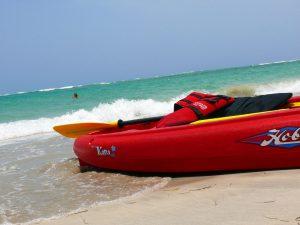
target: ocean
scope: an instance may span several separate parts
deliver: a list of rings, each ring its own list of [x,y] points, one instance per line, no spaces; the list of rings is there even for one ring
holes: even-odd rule
[[[152,78],[123,81],[57,88],[52,88],[23,93],[0,95],[0,224],[6,224],[27,223],[31,221],[55,217],[82,210],[95,205],[104,204],[152,191],[165,185],[170,181],[171,177],[147,176],[138,176],[104,172],[98,171],[80,172],[77,160],[72,150],[73,140],[62,137],[54,133],[52,129],[53,125],[76,122],[91,121],[113,121],[119,119],[130,119],[164,115],[172,111],[174,102],[192,91],[200,91],[239,96],[245,96],[281,92],[300,93],[300,60],[280,62],[225,69],[182,73],[173,75],[157,76]],[[78,99],[71,98],[75,92],[79,95]]]

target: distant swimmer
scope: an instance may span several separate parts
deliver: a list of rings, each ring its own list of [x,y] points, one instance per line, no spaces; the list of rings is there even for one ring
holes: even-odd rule
[[[72,97],[74,99],[78,99],[79,97],[77,93],[74,93]]]

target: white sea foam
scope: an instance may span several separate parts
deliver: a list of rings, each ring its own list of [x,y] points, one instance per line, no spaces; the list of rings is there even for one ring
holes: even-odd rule
[[[53,88],[49,88],[37,90],[40,92],[47,92],[55,90],[72,89],[71,88],[77,87],[75,86],[64,86],[66,87]]]
[[[20,94],[25,94],[35,92],[47,92],[57,90],[69,89],[79,87],[85,86],[83,85],[78,85],[76,86],[69,86],[54,88],[48,88],[36,90],[32,91],[24,92],[23,91],[14,93],[8,93],[0,95],[1,96],[6,96]]]
[[[296,59],[292,60],[286,60],[288,61],[281,60],[283,61],[269,62],[257,64],[260,66],[273,64],[288,63],[292,62],[299,61],[300,59]]]
[[[112,83],[108,82],[100,82],[99,84],[104,85],[108,85]]]
[[[281,81],[268,83],[254,84],[256,83],[250,84],[243,84],[235,86],[230,87],[226,89],[223,89],[221,94],[225,94],[235,96],[248,96],[259,95],[275,93],[285,93],[290,92],[297,95],[300,95],[300,79],[293,79],[295,80],[291,80]]]
[[[103,102],[96,107],[89,111],[82,109],[74,112],[68,113],[58,117],[50,118],[41,118],[34,120],[22,120],[13,122],[5,123],[0,123],[0,140],[3,140],[20,137],[41,133],[51,132],[54,125],[77,122],[98,121],[112,121],[120,118],[123,119],[130,119],[147,117],[163,115],[167,113],[172,111],[173,105],[176,99],[173,99],[169,101],[156,101],[151,99],[141,100],[133,100],[119,99],[112,103],[103,104]]]
[[[61,90],[66,89],[70,89],[75,87],[77,86],[67,86],[58,88],[56,88]]]
[[[46,92],[55,90],[57,88],[45,88],[47,89],[43,89],[37,90],[40,92]]]
[[[300,80],[289,80],[289,81],[273,82],[274,83],[264,84],[260,85],[255,88],[255,94],[259,95],[260,94],[279,93],[285,92],[300,93]]]
[[[20,225],[29,225],[35,223],[43,222],[46,221],[50,222],[56,219],[59,219],[63,217],[72,215],[87,211],[98,206],[111,205],[121,203],[123,203],[127,201],[134,200],[143,196],[147,194],[163,188],[171,181],[171,177],[164,177],[163,179],[162,177],[160,182],[152,186],[147,186],[139,191],[132,194],[128,196],[118,198],[114,200],[106,201],[98,201],[91,205],[87,206],[83,206],[75,210],[73,210],[67,213],[60,213],[54,216],[39,218],[32,220],[28,222],[20,223]],[[0,225],[15,225],[13,224],[8,222],[4,222],[6,223]]]

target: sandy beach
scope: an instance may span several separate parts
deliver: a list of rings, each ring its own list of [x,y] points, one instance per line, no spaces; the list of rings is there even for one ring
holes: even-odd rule
[[[232,1],[99,1],[95,0],[85,1],[0,1],[0,225],[292,225],[300,225],[300,0],[274,1],[270,0]]]
[[[77,225],[86,224],[124,224],[141,224],[145,225],[162,224],[199,224],[212,225],[219,224],[242,225],[275,224],[273,225],[286,224],[300,224],[300,170],[283,170],[277,171],[253,172],[177,178],[173,178],[168,185],[159,190],[136,197],[129,198],[124,200],[102,205],[73,214],[59,218],[33,223],[42,225],[51,224]]]

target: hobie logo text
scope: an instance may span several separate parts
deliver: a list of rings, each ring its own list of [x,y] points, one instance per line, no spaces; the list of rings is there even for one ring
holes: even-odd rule
[[[276,129],[272,129],[267,132],[259,134],[243,140],[241,141],[244,142],[260,145],[260,146],[264,147],[268,146],[273,147],[292,148],[298,146],[300,146],[300,128],[298,127],[282,127],[284,128]]]
[[[274,129],[269,131],[269,132],[268,136],[270,137],[269,140],[266,140],[262,141],[261,146],[267,146],[271,144],[272,142],[276,145],[293,144],[300,144],[299,137],[300,137],[299,130],[300,132],[300,128],[298,128],[298,129],[292,132],[286,130],[282,131]]]

